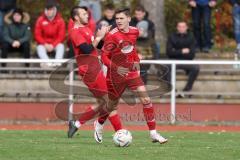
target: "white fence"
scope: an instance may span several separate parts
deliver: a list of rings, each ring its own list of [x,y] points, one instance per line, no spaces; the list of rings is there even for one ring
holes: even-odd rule
[[[161,65],[166,64],[171,65],[171,83],[172,87],[171,96],[171,122],[173,125],[176,121],[176,92],[175,94],[176,86],[176,65],[191,65],[195,64],[204,65],[240,65],[240,61],[226,61],[220,60],[222,61],[204,60],[185,61],[185,60],[180,61],[174,60],[142,60],[141,63],[144,64],[152,64]],[[36,64],[43,63],[70,63],[69,66],[69,71],[72,71],[75,61],[73,61],[68,59],[58,60],[49,60],[31,59],[0,59],[0,63],[38,63]],[[73,86],[74,82],[74,72],[70,72],[69,78],[69,82],[70,86],[71,86]],[[73,110],[73,106],[71,103],[69,107],[69,111],[71,114]],[[73,94],[69,94],[69,100],[72,101],[73,101]],[[73,89],[70,87],[70,93],[73,93]]]

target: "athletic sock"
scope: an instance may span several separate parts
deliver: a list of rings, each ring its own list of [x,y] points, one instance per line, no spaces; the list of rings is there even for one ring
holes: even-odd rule
[[[157,132],[156,130],[150,130],[150,135],[154,135],[158,133]]]
[[[98,119],[99,124],[103,125],[104,123],[107,119],[109,115],[109,111],[108,113],[104,107],[100,110],[100,112],[99,116],[100,116]]]
[[[108,116],[110,117],[108,118],[114,128],[115,131],[117,131],[123,128],[122,127],[122,126],[120,118],[118,114],[116,114],[112,116]]]
[[[98,118],[98,123],[102,125],[103,125],[105,121],[106,121],[109,115],[110,114],[107,114]]]
[[[88,107],[90,108],[87,108],[85,112],[81,114],[81,115],[78,121],[81,123],[79,124],[82,124],[87,123],[85,122],[95,117],[97,113],[95,110],[94,111],[92,107]]]
[[[155,120],[154,109],[152,105],[152,103],[148,103],[150,104],[144,104],[143,106],[143,110],[144,116],[148,126],[149,130],[155,130],[156,128],[156,124]]]
[[[77,122],[76,120],[74,125],[78,128],[80,128],[82,124],[77,120]]]

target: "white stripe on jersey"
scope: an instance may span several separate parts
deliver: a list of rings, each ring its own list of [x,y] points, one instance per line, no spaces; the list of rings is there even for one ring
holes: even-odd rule
[[[138,28],[131,26],[128,27],[131,29],[138,30]]]
[[[114,34],[118,32],[119,31],[118,28],[115,28],[108,33],[113,34]]]

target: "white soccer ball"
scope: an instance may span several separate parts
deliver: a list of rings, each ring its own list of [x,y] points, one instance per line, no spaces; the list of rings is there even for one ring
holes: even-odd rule
[[[128,147],[132,142],[132,136],[130,132],[131,131],[129,131],[125,129],[120,129],[122,130],[118,130],[115,134],[114,133],[113,140],[116,146],[121,147]]]

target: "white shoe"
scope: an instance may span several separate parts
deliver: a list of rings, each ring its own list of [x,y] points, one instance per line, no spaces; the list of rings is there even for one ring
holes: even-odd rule
[[[94,133],[94,137],[97,143],[102,143],[103,137],[103,126],[105,125],[100,124],[97,119],[96,121],[95,119],[94,124],[94,131],[95,129]]]
[[[41,68],[43,68],[48,69],[53,67],[52,63],[48,62],[50,63],[42,63],[40,64]]]
[[[61,66],[63,64],[59,63],[52,63],[52,67],[56,67],[56,68]]]
[[[150,136],[152,140],[153,144],[154,143],[160,142],[158,143],[163,144],[167,142],[169,140],[163,137],[158,133],[154,133],[156,134],[150,134]]]

